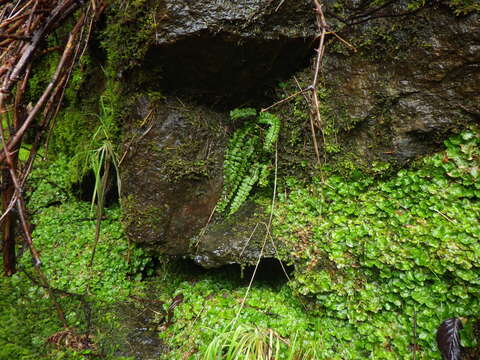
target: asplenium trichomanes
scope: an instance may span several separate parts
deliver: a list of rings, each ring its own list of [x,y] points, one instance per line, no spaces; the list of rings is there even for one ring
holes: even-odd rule
[[[224,180],[222,196],[217,205],[217,211],[222,212],[227,212],[229,216],[237,211],[247,198],[253,187],[257,184],[263,187],[269,184],[269,177],[272,167],[272,155],[274,152],[274,145],[278,139],[280,128],[280,119],[271,113],[265,112],[258,113],[254,108],[243,108],[230,111],[230,116],[233,121],[244,118],[245,122],[241,128],[235,131],[229,142],[224,158]]]

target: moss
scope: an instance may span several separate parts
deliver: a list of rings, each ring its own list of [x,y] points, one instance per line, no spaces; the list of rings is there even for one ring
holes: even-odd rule
[[[218,141],[218,134],[221,134],[224,130],[219,123],[207,121],[208,117],[203,113],[202,108],[198,109],[188,106],[183,106],[180,110],[180,115],[186,119],[186,127],[196,136],[189,136],[189,141],[183,141],[179,144],[176,144],[173,149],[165,148],[161,149],[165,160],[165,165],[163,175],[167,177],[172,183],[187,179],[193,180],[208,177],[213,177],[218,167],[213,156],[207,156],[209,143],[211,141]]]
[[[165,14],[165,6],[164,1],[142,0],[115,0],[110,4],[107,15],[107,25],[102,34],[102,46],[107,55],[108,68],[109,76],[115,77],[136,66],[143,60],[148,49],[155,42],[155,32],[157,23]]]
[[[381,12],[371,14],[372,18],[363,24],[355,25],[349,27],[333,18],[331,19],[339,32],[345,30],[348,41],[357,48],[364,58],[385,62],[403,60],[410,49],[424,45],[422,39],[428,31],[429,22],[433,19],[424,18],[425,10],[434,6],[439,6],[432,0],[406,0],[394,3]],[[358,16],[359,13],[367,13],[377,7],[381,7],[386,1],[376,1],[371,5],[353,9],[346,0],[338,0],[330,6],[331,11],[337,15],[345,18]],[[461,16],[480,12],[480,4],[474,0],[451,0],[445,3],[456,15]],[[349,56],[353,54],[352,50],[342,42],[333,39],[329,47],[329,52]],[[388,17],[381,17],[390,13],[411,13],[413,16],[402,16],[400,21]],[[361,20],[357,17],[353,22]]]
[[[159,224],[161,224],[160,219],[164,216],[161,208],[150,205],[144,206],[143,207],[139,206],[132,195],[122,198],[121,204],[122,206],[122,222],[127,232],[133,227],[149,228],[147,230],[156,233],[161,233],[162,231]]]
[[[349,116],[347,112],[347,105],[334,93],[326,87],[320,87],[318,91],[321,118],[323,123],[322,130],[316,129],[319,148],[322,159],[322,172],[334,173],[349,177],[356,176],[360,173],[377,176],[388,174],[394,166],[378,166],[384,160],[373,158],[370,154],[358,153],[359,146],[351,140],[351,133],[361,126],[364,119]],[[319,173],[319,169],[316,165],[316,161],[310,126],[310,109],[305,99],[300,95],[290,101],[271,110],[283,121],[279,144],[279,179],[291,176],[301,179],[307,179],[311,176]],[[392,102],[394,98],[378,96],[377,105],[371,112],[371,116],[376,118],[376,128],[370,139],[370,145],[380,153],[387,151],[391,148],[391,140],[388,136],[390,123],[389,115]],[[285,97],[297,91],[299,86],[304,89],[311,84],[312,70],[308,68],[296,74],[293,79],[280,83],[276,90],[280,97]],[[382,133],[381,137],[376,133]]]
[[[466,15],[472,13],[480,13],[480,4],[478,1],[472,0],[450,0],[449,3],[450,6],[454,11],[456,15]]]

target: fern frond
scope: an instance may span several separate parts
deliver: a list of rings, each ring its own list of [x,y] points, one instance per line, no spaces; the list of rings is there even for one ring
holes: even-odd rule
[[[229,215],[231,215],[237,211],[247,198],[256,182],[258,181],[260,169],[260,164],[255,163],[250,172],[248,176],[244,178],[235,195],[232,201],[230,208]]]
[[[257,117],[257,110],[250,108],[232,110],[230,113],[232,120],[245,119],[256,117],[256,121],[251,120],[247,121],[243,127],[235,131],[230,140],[224,158],[224,181],[221,199],[217,204],[217,212],[224,212],[229,208],[228,214],[230,215],[236,212],[247,198],[256,183],[263,187],[268,186],[269,182],[270,169],[272,164],[271,155],[274,145],[278,140],[280,129],[280,119],[274,115],[269,113],[260,113]],[[265,133],[262,142],[261,133],[258,124],[267,125]]]
[[[230,112],[230,118],[234,121],[238,119],[255,117],[257,115],[257,111],[253,108],[238,108],[240,109],[235,109],[231,111]]]
[[[264,151],[271,153],[273,149],[273,145],[277,142],[280,130],[280,119],[274,115],[267,112],[262,112],[258,117],[258,123],[263,124],[269,125],[265,137],[263,147]]]

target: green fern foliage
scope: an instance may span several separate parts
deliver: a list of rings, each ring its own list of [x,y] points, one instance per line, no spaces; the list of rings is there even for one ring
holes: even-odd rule
[[[262,112],[258,117],[258,123],[268,125],[268,128],[264,138],[263,149],[267,152],[273,152],[273,146],[276,142],[278,138],[280,129],[280,119],[273,114],[266,112]]]
[[[234,121],[240,119],[244,119],[256,117],[257,113],[256,109],[252,108],[238,108],[231,111],[230,112],[230,117],[232,121]]]
[[[274,151],[274,145],[278,139],[280,128],[280,119],[274,115],[269,113],[260,113],[257,117],[257,111],[252,108],[233,109],[230,113],[232,121],[240,119],[247,119],[242,128],[235,131],[230,140],[224,158],[224,183],[222,196],[217,205],[217,212],[226,212],[230,215],[236,212],[248,197],[255,185],[265,187],[269,185],[269,176],[271,172],[272,164],[272,155]]]
[[[235,213],[245,201],[250,193],[254,185],[258,182],[259,176],[259,172],[260,164],[256,163],[252,166],[248,174],[248,175],[243,178],[240,185],[237,190],[231,203],[230,208],[229,215]]]

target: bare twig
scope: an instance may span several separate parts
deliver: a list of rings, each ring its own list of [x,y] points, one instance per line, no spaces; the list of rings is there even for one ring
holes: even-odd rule
[[[0,220],[4,229],[14,223],[13,218],[18,216],[24,238],[34,261],[34,268],[43,286],[47,291],[50,299],[55,307],[59,318],[64,326],[68,326],[62,309],[46,277],[41,269],[41,260],[33,242],[29,220],[23,195],[25,182],[30,171],[45,130],[57,113],[73,68],[79,57],[82,40],[84,51],[94,21],[100,15],[89,7],[80,13],[76,24],[72,30],[52,79],[34,106],[26,105],[25,94],[30,76],[33,59],[44,55],[49,51],[40,49],[45,39],[79,8],[83,5],[85,1],[73,0],[54,0],[50,1],[32,0],[22,0],[10,1],[0,0],[0,115],[1,119],[0,124],[0,165],[2,177],[2,213]],[[31,147],[28,160],[23,165],[17,160],[26,130],[35,129],[35,140]],[[13,259],[5,267],[6,274],[11,275],[15,270],[15,241],[12,237],[13,241],[4,250],[4,259]],[[32,126],[40,113],[42,117],[37,123],[37,127]],[[12,96],[12,89],[16,89],[15,96]],[[98,11],[104,8],[104,3],[99,7]]]
[[[288,96],[288,97],[285,98],[271,105],[266,108],[261,109],[261,112],[265,112],[274,107],[282,104],[289,101],[297,96],[313,89],[312,86],[310,86],[308,87]]]
[[[261,110],[263,112],[267,111],[274,107],[288,102],[299,95],[303,95],[309,91],[311,92],[310,99],[307,99],[310,109],[310,127],[313,145],[316,157],[317,163],[321,165],[321,159],[316,131],[316,127],[318,127],[322,136],[323,144],[325,144],[325,135],[323,131],[323,123],[320,111],[320,103],[318,95],[318,86],[322,63],[325,52],[326,40],[326,35],[333,35],[340,41],[349,47],[354,51],[358,51],[355,47],[333,31],[331,31],[325,19],[322,7],[323,7],[319,0],[312,0],[315,7],[317,27],[318,27],[318,38],[319,43],[316,49],[316,56],[314,64],[313,77],[311,85],[298,91],[275,103]],[[277,7],[277,9],[282,5],[283,1],[281,1]],[[322,180],[324,176],[321,174]]]
[[[285,1],[286,0],[281,0],[275,9],[275,13],[276,12],[278,11]]]
[[[452,223],[456,223],[456,222],[444,214],[440,211],[432,207],[431,210],[435,211],[436,212],[443,217],[448,221]]]

